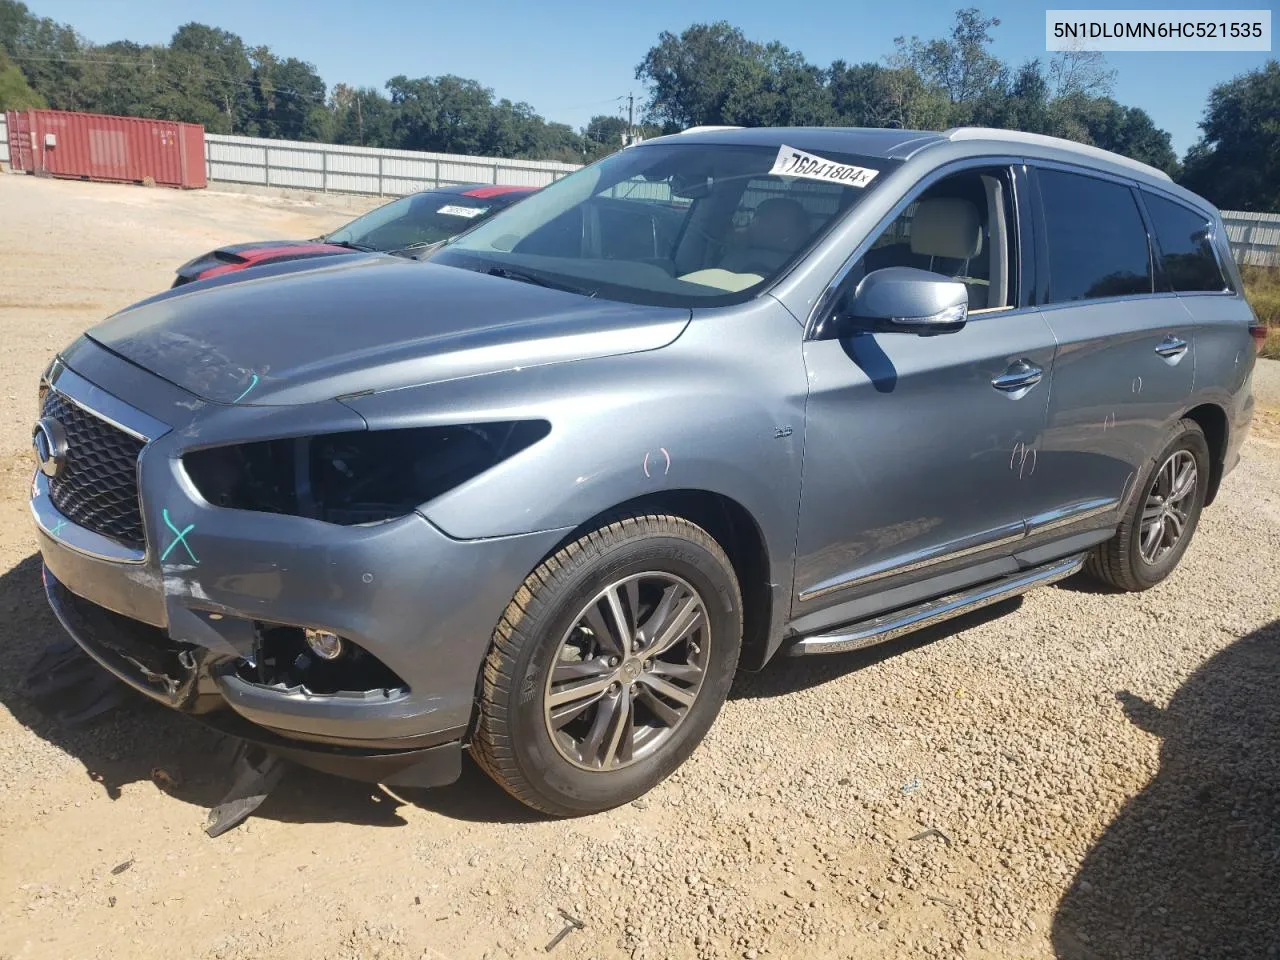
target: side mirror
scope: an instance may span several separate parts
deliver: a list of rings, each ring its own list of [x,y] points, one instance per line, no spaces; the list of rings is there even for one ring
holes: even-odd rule
[[[855,289],[850,307],[837,318],[836,328],[839,335],[856,332],[901,332],[922,335],[956,332],[967,323],[969,295],[967,287],[961,282],[924,270],[906,267],[890,267],[874,271],[866,275]]]

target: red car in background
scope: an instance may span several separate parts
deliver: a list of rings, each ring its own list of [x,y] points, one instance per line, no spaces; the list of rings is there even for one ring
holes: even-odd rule
[[[425,250],[453,237],[535,191],[538,187],[464,184],[438,188],[406,196],[379,207],[325,236],[305,241],[260,241],[224,246],[189,261],[178,269],[174,287],[200,280],[265,264],[358,252],[385,252],[409,256],[419,255]]]

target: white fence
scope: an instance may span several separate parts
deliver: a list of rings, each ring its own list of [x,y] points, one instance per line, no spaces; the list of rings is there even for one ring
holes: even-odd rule
[[[206,134],[206,164],[208,180],[325,192],[399,196],[441,185],[476,182],[514,185],[543,186],[579,168],[574,164],[545,161],[517,160]],[[1222,215],[1235,261],[1241,264],[1280,266],[1280,214],[1222,211]],[[0,163],[9,163],[9,153],[5,115],[0,111]]]
[[[1237,263],[1263,266],[1280,267],[1280,214],[1223,211],[1222,215],[1233,256]]]
[[[579,168],[575,164],[480,157],[206,134],[206,165],[209,180],[316,191],[398,196],[441,185],[473,182],[535,186],[543,186]],[[1222,211],[1234,258],[1241,264],[1280,266],[1280,215]]]
[[[399,196],[441,185],[473,182],[513,185],[544,186],[579,168],[576,164],[480,157],[206,134],[206,167],[209,180],[315,191]]]
[[[543,186],[579,168],[573,164],[542,161],[504,159],[206,134],[206,165],[209,180],[316,191],[398,196],[445,184],[474,182],[536,186]],[[1222,211],[1233,254],[1238,263],[1280,266],[1280,215]]]

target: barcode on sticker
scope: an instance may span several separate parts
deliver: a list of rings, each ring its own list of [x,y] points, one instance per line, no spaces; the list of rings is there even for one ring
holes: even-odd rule
[[[799,177],[861,188],[865,186],[878,175],[878,170],[836,162],[782,144],[769,175]]]
[[[457,216],[467,218],[473,218],[483,213],[485,208],[471,207],[455,205],[446,205],[438,208],[437,213],[446,215]]]

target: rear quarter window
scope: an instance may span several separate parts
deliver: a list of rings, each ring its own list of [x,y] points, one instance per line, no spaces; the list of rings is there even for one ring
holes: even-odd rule
[[[1212,238],[1212,222],[1203,214],[1181,204],[1144,191],[1144,199],[1152,221],[1161,257],[1165,279],[1175,292],[1220,292],[1227,289],[1227,284],[1214,253]]]

